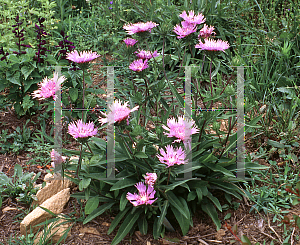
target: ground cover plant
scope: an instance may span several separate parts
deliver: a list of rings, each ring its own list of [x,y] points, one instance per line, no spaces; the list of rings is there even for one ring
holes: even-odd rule
[[[285,228],[282,237],[276,236],[276,240],[264,240],[266,244],[292,244],[295,239],[295,228],[299,226],[299,216],[287,217],[282,209],[287,209],[296,204],[298,180],[297,168],[299,160],[299,73],[299,14],[295,3],[286,1],[269,3],[253,1],[234,2],[170,1],[165,5],[160,1],[122,1],[98,2],[40,1],[35,4],[42,4],[45,14],[34,12],[35,2],[21,3],[28,9],[24,12],[6,2],[3,8],[13,10],[11,16],[4,12],[1,24],[6,28],[3,32],[1,54],[2,104],[12,108],[19,117],[30,117],[37,114],[42,123],[32,132],[25,126],[13,133],[3,130],[1,140],[3,144],[2,153],[11,152],[17,154],[26,149],[38,148],[43,162],[45,152],[35,142],[40,141],[48,151],[48,165],[51,148],[52,170],[63,168],[61,173],[79,185],[79,191],[71,195],[80,203],[84,202],[84,210],[79,222],[87,224],[106,213],[116,214],[107,232],[115,234],[111,244],[119,244],[127,234],[133,234],[137,229],[143,236],[151,232],[154,239],[158,239],[176,228],[180,229],[182,235],[187,235],[193,224],[193,216],[200,209],[211,218],[217,231],[225,226],[239,244],[259,244],[256,240],[238,233],[238,228],[220,220],[219,213],[229,208],[215,192],[226,193],[226,199],[231,206],[231,199],[242,200],[246,197],[253,203],[250,212],[273,214],[273,222],[279,222]],[[245,160],[246,174],[252,181],[236,178],[236,155],[238,124],[236,115],[238,95],[236,90],[238,79],[234,66],[245,66],[245,128],[246,140],[252,144]],[[55,100],[62,100],[63,138],[76,143],[76,149],[48,147],[56,141],[53,137],[53,124],[46,129],[46,122],[54,122]],[[104,76],[105,88],[93,81]],[[269,17],[278,12],[279,18],[271,22]],[[264,165],[255,163],[254,159],[265,159]],[[95,61],[101,60],[101,65],[111,68],[100,68]],[[276,22],[283,26],[280,30],[272,24]],[[23,37],[28,34],[28,43]],[[250,16],[255,22],[247,21]],[[62,94],[56,97],[61,88]],[[114,91],[114,97],[108,95]]]

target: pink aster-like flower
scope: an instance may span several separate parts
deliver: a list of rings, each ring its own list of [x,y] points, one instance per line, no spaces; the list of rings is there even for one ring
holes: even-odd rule
[[[158,153],[157,156],[160,162],[165,164],[167,165],[166,168],[176,165],[186,164],[184,163],[186,163],[184,159],[185,159],[185,154],[182,148],[181,147],[174,149],[171,145],[167,145],[169,146],[166,146],[166,151],[165,151],[162,149],[160,149],[160,154],[162,155],[161,157]]]
[[[38,98],[41,100],[48,98],[52,96],[55,101],[56,98],[55,93],[56,89],[56,85],[60,86],[65,80],[66,78],[63,76],[62,76],[58,78],[58,73],[54,73],[52,79],[48,79],[46,76],[43,80],[43,81],[38,84],[39,89],[33,92],[32,94],[33,98]]]
[[[144,176],[145,182],[146,184],[150,186],[154,186],[155,183],[157,179],[157,174],[155,173],[146,173],[146,176]]]
[[[177,38],[180,39],[181,39],[191,34],[192,33],[196,32],[197,28],[196,24],[191,24],[185,21],[181,21],[182,27],[178,24],[175,26],[173,31],[178,35]]]
[[[88,51],[90,52],[85,51],[78,53],[77,50],[74,50],[66,55],[66,59],[70,60],[76,63],[86,63],[91,61],[99,57],[100,55],[97,54],[97,52]]]
[[[224,50],[229,48],[230,46],[228,42],[227,41],[219,40],[221,39],[216,40],[210,39],[204,39],[204,43],[203,44],[200,40],[199,44],[195,45],[195,48],[200,48],[201,50],[214,51],[221,51],[225,52]]]
[[[129,125],[129,121],[128,120],[130,116],[130,113],[136,110],[138,110],[139,106],[137,106],[132,109],[128,108],[127,106],[129,102],[125,102],[123,106],[121,100],[115,100],[113,104],[109,106],[110,111],[108,114],[101,112],[101,114],[107,117],[99,119],[99,123],[100,122],[103,124],[108,122],[110,124],[117,123],[115,122],[120,122],[126,119],[127,121],[127,125]]]
[[[147,59],[143,60],[144,59],[140,59],[133,61],[129,66],[129,67],[131,70],[139,72],[149,67],[148,65],[148,61]]]
[[[170,132],[168,133],[163,133],[169,137],[174,137],[179,138],[173,142],[181,142],[179,141],[188,142],[186,141],[190,140],[190,136],[199,132],[199,131],[196,126],[193,126],[195,122],[193,120],[189,121],[190,120],[185,120],[183,116],[179,116],[181,117],[178,117],[178,122],[175,118],[169,119],[167,121],[167,126],[163,125],[162,127],[166,130]],[[187,130],[184,129],[188,128],[187,129]]]
[[[160,55],[157,51],[156,49],[154,52],[142,50],[139,50],[139,52],[135,51],[135,54],[136,52],[138,58],[143,59],[150,59],[156,57]]]
[[[198,38],[202,37],[203,38],[207,38],[211,36],[212,34],[216,34],[214,31],[213,32],[214,28],[213,26],[208,27],[208,25],[204,24],[204,26],[200,31],[199,36],[198,34]]]
[[[197,15],[195,15],[193,10],[192,10],[188,12],[188,16],[185,10],[184,12],[183,10],[182,14],[178,15],[181,17],[186,21],[191,24],[201,24],[205,22],[206,20],[202,14],[201,13]]]
[[[158,199],[153,199],[156,192],[152,186],[148,186],[148,189],[145,184],[141,182],[140,182],[135,185],[135,186],[138,190],[139,194],[133,194],[129,192],[128,192],[126,197],[134,206],[145,205],[151,205]]]
[[[127,46],[128,48],[128,46],[132,46],[136,44],[135,43],[139,42],[138,41],[134,39],[131,38],[127,38],[123,40]]]
[[[50,154],[52,162],[51,161],[51,165],[54,169],[55,167],[56,164],[61,164],[61,163],[66,161],[66,157],[62,156],[56,151],[53,148]]]
[[[71,123],[68,126],[68,133],[74,137],[75,139],[78,138],[85,138],[89,137],[94,136],[97,134],[97,128],[94,128],[94,122],[84,123],[81,119]]]
[[[152,28],[157,26],[159,25],[151,21],[149,21],[145,23],[139,22],[134,24],[130,23],[126,25],[123,26],[123,29],[127,30],[127,33],[130,35],[132,35],[136,33],[149,31],[150,33]]]

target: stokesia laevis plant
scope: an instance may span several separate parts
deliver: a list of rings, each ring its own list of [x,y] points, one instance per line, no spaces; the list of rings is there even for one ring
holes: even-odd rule
[[[134,46],[138,41],[136,39],[128,38],[127,36],[127,38],[123,40],[127,46],[128,47]]]
[[[141,127],[140,118],[129,120],[132,116],[131,112],[140,110],[134,114],[141,115],[141,107],[128,106],[128,102],[117,100],[109,107],[110,111],[101,114],[106,117],[98,119],[101,124],[115,124],[116,128],[115,137],[113,170],[116,174],[116,179],[103,180],[108,175],[108,168],[103,167],[107,163],[109,150],[104,148],[108,142],[96,137],[90,138],[89,142],[92,152],[80,157],[87,160],[85,168],[80,169],[80,176],[82,182],[89,183],[84,186],[87,203],[88,216],[85,221],[86,223],[92,220],[98,210],[104,211],[112,208],[118,211],[118,215],[112,222],[109,233],[122,221],[120,228],[112,243],[114,245],[118,244],[124,237],[127,230],[133,230],[137,225],[141,232],[147,232],[148,220],[154,221],[153,234],[157,239],[165,229],[162,225],[166,218],[166,214],[174,214],[180,225],[183,234],[187,233],[192,216],[191,210],[198,208],[197,204],[204,205],[202,209],[210,211],[215,208],[211,200],[219,209],[218,201],[209,190],[218,181],[219,186],[226,188],[228,183],[223,180],[227,178],[222,171],[229,175],[231,170],[227,170],[221,166],[214,166],[215,158],[212,145],[215,141],[210,140],[209,145],[202,141],[201,150],[193,158],[192,177],[182,180],[177,179],[187,171],[184,165],[188,160],[189,153],[184,151],[183,145],[190,142],[194,144],[196,140],[192,139],[192,135],[198,133],[201,122],[196,123],[192,120],[186,120],[181,116],[171,117],[171,109],[166,106],[160,110],[161,120],[165,125],[157,125],[154,129]],[[153,48],[145,48],[139,38],[137,53],[131,52],[132,57],[138,54],[140,59],[130,64],[130,69],[136,71],[138,76],[145,79],[149,60],[155,61],[158,51]],[[181,14],[185,25],[198,25],[204,21],[204,16],[190,12]],[[130,35],[146,33],[150,31],[145,25],[131,25],[127,26],[127,30]],[[127,46],[127,50],[137,44],[135,40],[127,38],[123,41]],[[203,35],[214,34],[210,27],[200,31]],[[95,201],[106,202],[100,207],[91,203]],[[120,132],[119,128],[124,125],[127,129]],[[198,35],[190,33],[190,38]],[[133,104],[139,101],[132,98]],[[152,110],[147,116],[151,119]],[[173,38],[178,42],[183,39]],[[210,137],[205,135],[205,141]],[[174,34],[171,27],[169,32]],[[194,38],[194,45],[196,44],[196,38]],[[151,44],[156,43],[151,39]],[[96,206],[92,211],[91,206]],[[192,151],[196,151],[195,146]]]
[[[60,87],[60,86],[66,79],[64,76],[58,77],[58,73],[54,72],[53,77],[54,78],[48,79],[46,76],[43,80],[43,81],[38,84],[39,89],[38,89],[32,93],[33,98],[38,98],[39,100],[43,100],[52,97],[55,101],[56,97],[55,94],[57,86]]]
[[[144,177],[145,181],[146,184],[153,187],[157,179],[157,174],[155,173],[148,173],[148,171]]]
[[[80,153],[77,170],[76,172],[76,176],[79,180],[79,172],[81,168],[81,167],[83,144],[86,144],[88,147],[91,153],[93,152],[89,146],[88,141],[89,138],[94,136],[97,135],[98,129],[96,128],[95,127],[93,122],[85,123],[80,119],[75,122],[70,123],[68,126],[68,132],[74,139],[78,140],[81,144],[81,148]]]
[[[89,62],[101,56],[96,52],[88,51],[90,52],[85,51],[78,53],[77,49],[76,51],[75,49],[73,52],[67,53],[66,58],[67,59],[76,63],[78,63],[77,64],[83,72],[83,98],[82,109],[84,109],[84,104],[85,86],[85,70],[87,70],[89,66]],[[84,120],[83,116],[84,114],[83,110],[82,111],[82,120]]]
[[[119,123],[120,123],[125,120],[127,121],[127,125],[129,125],[129,121],[130,113],[134,111],[138,110],[139,106],[134,107],[133,109],[129,109],[128,107],[128,103],[130,102],[125,102],[123,106],[121,100],[115,100],[113,104],[111,105],[109,105],[110,112],[108,114],[101,112],[106,118],[100,118],[99,121],[102,125],[106,123],[110,124]]]
[[[156,192],[152,186],[148,185],[148,188],[144,183],[140,182],[135,185],[135,186],[138,190],[139,193],[137,194],[133,194],[129,192],[128,192],[126,197],[135,207],[141,205],[152,205],[158,198],[153,199]]]

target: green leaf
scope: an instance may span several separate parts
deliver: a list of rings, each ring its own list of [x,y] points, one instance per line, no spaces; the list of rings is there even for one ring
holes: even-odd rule
[[[157,217],[154,221],[153,228],[153,238],[157,240],[160,236],[161,226],[158,226],[158,220]]]
[[[90,182],[91,182],[91,178],[83,178],[79,183],[79,190],[81,191],[89,186]]]
[[[116,202],[109,202],[111,203],[106,203],[102,205],[96,209],[90,214],[89,214],[83,222],[83,224],[85,224],[89,222],[106,211],[108,209],[112,207],[115,203]]]
[[[148,156],[143,152],[137,152],[136,154],[135,152],[135,157],[140,158],[148,158]]]
[[[186,180],[178,181],[172,184],[165,187],[166,192],[170,190],[172,190],[176,187],[182,185],[187,182],[193,179],[184,179]],[[188,185],[187,187],[190,192]],[[184,187],[186,187],[185,185]]]
[[[12,54],[8,56],[8,60],[14,64],[19,64],[20,61],[16,55],[15,55]]]
[[[198,201],[201,201],[203,197],[202,191],[201,188],[196,188],[196,192],[198,199]]]
[[[209,192],[207,196],[217,207],[220,211],[221,212],[222,212],[222,208],[220,203],[218,199],[215,197]]]
[[[242,245],[251,245],[251,243],[247,236],[246,235],[242,235],[241,239],[242,243]]]
[[[148,225],[146,217],[144,216],[142,219],[138,219],[138,223],[139,231],[140,231],[142,235],[146,235],[148,230]]]
[[[235,178],[236,176],[231,172],[225,168],[223,167],[218,164],[210,163],[204,163],[203,161],[203,165],[204,165],[212,170],[216,172],[218,172],[222,173],[226,176]]]
[[[193,191],[189,193],[187,199],[188,203],[189,202],[195,199],[197,195],[195,191]]]
[[[16,164],[14,168],[14,175],[15,175],[19,178],[21,178],[22,174],[23,175],[22,171],[22,167],[18,164]]]
[[[128,204],[128,199],[126,197],[127,193],[125,192],[121,195],[120,202],[120,211],[123,211],[125,209],[127,202]]]
[[[110,191],[112,191],[125,188],[131,186],[135,185],[137,183],[136,179],[126,178],[122,179],[124,180],[120,180],[117,182],[111,187]]]
[[[69,88],[69,92],[70,98],[72,101],[73,102],[75,102],[78,98],[78,89],[76,88]]]
[[[119,223],[124,216],[129,210],[132,207],[127,207],[127,208],[120,212],[118,214],[113,220],[111,224],[107,233],[109,235],[115,228]]]
[[[174,214],[174,215],[176,218],[181,228],[183,235],[183,236],[186,235],[189,230],[190,223],[189,219],[186,218],[179,210],[172,206],[171,205],[171,209]]]
[[[158,218],[157,228],[160,228],[167,213],[167,210],[169,206],[169,201],[167,200],[165,200],[163,206],[159,219]]]
[[[218,231],[221,227],[221,224],[219,219],[218,216],[218,215],[214,206],[210,204],[201,204],[201,206],[202,210],[208,214],[212,219],[215,224],[216,224],[217,228]]]
[[[229,219],[231,217],[231,213],[227,213],[225,217],[224,216],[224,220]]]
[[[32,72],[35,68],[33,66],[27,67],[29,66],[23,66],[21,69],[21,71],[24,76],[25,80],[28,78],[28,77]]]
[[[292,205],[296,205],[300,203],[300,201],[297,200],[299,199],[295,199],[292,201]]]
[[[99,203],[99,198],[96,196],[97,197],[93,197],[88,200],[85,207],[85,214],[90,214],[98,207]]]
[[[112,245],[116,245],[122,241],[122,240],[129,232],[136,223],[140,215],[140,214],[145,210],[141,209],[139,210],[133,214],[129,213],[120,227],[118,231],[111,244]]]
[[[179,212],[183,214],[183,216],[187,219],[189,219],[189,212],[188,208],[187,210],[182,207],[182,203],[180,201],[173,192],[170,192],[166,193],[168,199],[171,205],[172,206],[176,208]]]
[[[0,175],[0,187],[2,185],[6,185],[11,183],[11,180],[8,176],[1,172]]]
[[[285,145],[280,143],[279,142],[268,139],[268,145],[270,145],[276,148],[283,149],[281,148],[285,148]]]
[[[179,103],[181,108],[184,108],[184,101],[182,97],[177,91],[175,87],[171,84],[169,80],[167,80],[167,82],[172,91],[172,92],[175,96],[177,99]]]
[[[22,86],[22,84],[20,82],[20,72],[18,71],[14,73],[10,73],[8,70],[6,73],[7,80],[12,83],[17,85]]]

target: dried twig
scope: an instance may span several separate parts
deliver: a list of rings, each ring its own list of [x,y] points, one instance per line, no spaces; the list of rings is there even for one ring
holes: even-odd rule
[[[277,233],[273,228],[273,227],[270,226],[270,221],[267,213],[268,222],[268,226],[274,233],[277,237],[281,244],[282,242],[282,240],[281,240],[279,235]]]
[[[205,245],[210,245],[207,243],[203,240],[199,238],[198,237],[198,241]]]
[[[291,245],[293,245],[293,241],[294,243],[293,238],[295,230],[295,228],[294,226],[291,236]]]

